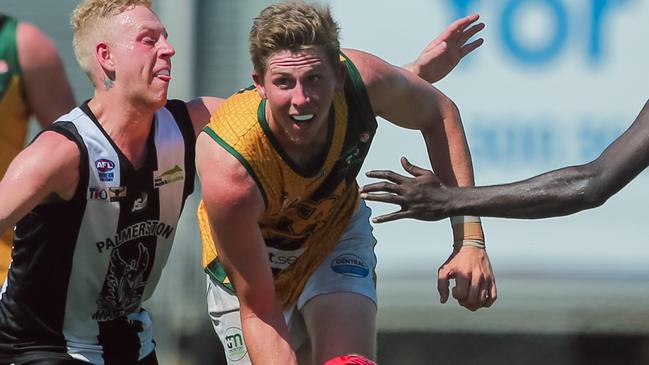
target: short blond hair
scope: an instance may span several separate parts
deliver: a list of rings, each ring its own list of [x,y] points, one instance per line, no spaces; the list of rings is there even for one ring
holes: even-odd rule
[[[327,57],[334,65],[338,62],[340,49],[338,24],[333,19],[329,6],[325,5],[307,4],[303,1],[287,1],[266,7],[254,21],[250,32],[249,43],[251,58],[255,70],[263,75],[266,70],[266,60],[274,53],[286,50],[293,52],[316,47],[322,47]]]
[[[152,9],[152,0],[83,0],[75,9],[72,15],[71,21],[74,33],[73,38],[73,47],[76,58],[81,67],[92,80],[91,73],[93,66],[92,59],[96,42],[109,36],[109,27],[111,18],[137,6],[144,6]]]

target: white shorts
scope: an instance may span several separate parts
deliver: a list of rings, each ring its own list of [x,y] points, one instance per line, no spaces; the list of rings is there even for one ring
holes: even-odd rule
[[[306,302],[317,295],[341,292],[351,292],[366,296],[376,304],[376,257],[374,253],[374,247],[376,243],[369,220],[371,209],[361,200],[358,208],[353,215],[349,224],[335,248],[312,275],[307,282],[295,305],[285,309],[284,314],[289,330],[291,345],[296,350],[305,343],[308,337],[301,311]],[[233,365],[251,364],[243,338],[238,299],[228,290],[224,289],[221,283],[211,280],[208,275],[207,286],[207,296],[208,312],[214,328],[224,348],[228,364]]]

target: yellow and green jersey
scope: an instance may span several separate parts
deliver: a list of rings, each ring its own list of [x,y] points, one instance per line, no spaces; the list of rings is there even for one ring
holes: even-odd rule
[[[326,156],[322,165],[310,171],[299,168],[285,153],[271,131],[265,113],[265,102],[254,88],[245,89],[227,99],[212,117],[211,123],[203,130],[228,152],[238,159],[256,183],[264,198],[265,211],[259,223],[267,248],[270,265],[274,273],[277,294],[287,305],[294,302],[310,276],[338,242],[358,204],[359,195],[356,177],[366,156],[377,126],[367,93],[356,68],[348,58],[341,54],[341,59],[348,68],[344,91],[337,92],[334,98],[330,120]],[[233,289],[219,262],[205,207],[201,201],[198,212],[199,223],[203,242],[203,267],[212,278]]]
[[[0,137],[0,176],[3,176],[12,160],[24,146],[27,130],[30,111],[26,102],[22,85],[22,75],[18,59],[16,39],[17,20],[6,15],[0,14]],[[0,282],[3,282],[6,275],[8,263],[10,259],[12,242],[12,231],[8,230],[0,235]]]

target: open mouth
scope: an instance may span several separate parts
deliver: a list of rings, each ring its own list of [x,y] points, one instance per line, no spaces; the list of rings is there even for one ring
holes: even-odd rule
[[[301,115],[295,115],[290,117],[298,124],[302,124],[310,122],[314,117],[316,115],[312,114],[305,114]]]
[[[169,81],[171,78],[169,69],[163,69],[159,71],[155,73],[154,72],[154,77],[156,77],[164,81]]]

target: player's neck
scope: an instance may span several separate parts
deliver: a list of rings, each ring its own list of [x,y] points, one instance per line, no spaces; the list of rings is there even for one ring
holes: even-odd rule
[[[323,146],[319,146],[319,148],[313,148],[313,147],[292,153],[287,151],[288,154],[291,159],[301,170],[306,171],[312,171],[320,167],[324,164],[327,154]]]
[[[91,99],[88,105],[102,127],[122,152],[137,169],[144,161],[146,148],[146,144],[152,125],[154,110],[147,110],[148,108],[137,107],[133,105],[115,100],[106,101],[105,98],[97,97]]]

